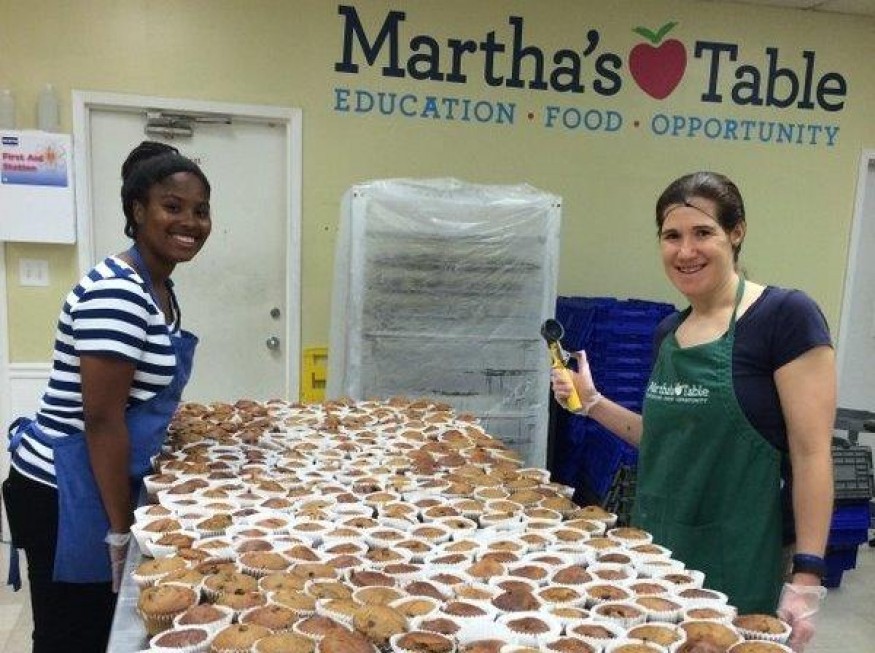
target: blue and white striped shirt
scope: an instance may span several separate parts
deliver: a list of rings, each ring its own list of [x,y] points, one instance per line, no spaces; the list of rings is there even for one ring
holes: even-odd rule
[[[128,397],[127,409],[149,400],[171,383],[175,371],[176,359],[170,338],[179,328],[178,316],[174,316],[175,323],[168,327],[163,313],[148,292],[141,277],[130,265],[116,257],[109,257],[89,271],[69,293],[62,308],[57,327],[51,374],[36,419],[40,429],[46,435],[59,438],[85,430],[80,370],[80,355],[91,355],[117,357],[136,363],[136,369]],[[47,485],[56,486],[52,449],[25,434],[10,463],[21,473]]]

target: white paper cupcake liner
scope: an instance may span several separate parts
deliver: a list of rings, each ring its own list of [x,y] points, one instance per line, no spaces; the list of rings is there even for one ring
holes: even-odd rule
[[[770,642],[773,646],[775,653],[793,653],[793,649],[785,644],[777,642]],[[746,645],[751,643],[746,641],[744,642],[740,642],[735,644],[728,649],[728,653],[746,653]]]
[[[780,644],[787,644],[792,630],[791,626],[785,622],[781,622],[784,628],[784,632],[775,634],[735,626],[736,630],[747,640],[756,640],[767,641]]]

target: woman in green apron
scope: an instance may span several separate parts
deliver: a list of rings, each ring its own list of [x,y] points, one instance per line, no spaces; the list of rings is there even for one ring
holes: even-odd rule
[[[594,385],[584,352],[578,354],[578,372],[571,377],[586,414],[639,449],[637,496],[632,523],[648,531],[688,566],[706,572],[706,586],[725,592],[741,613],[772,613],[776,611],[794,627],[790,645],[800,652],[813,634],[812,617],[826,591],[820,586],[832,507],[831,436],[836,404],[834,354],[825,320],[816,305],[803,293],[746,281],[736,267],[746,228],[744,205],[736,185],[720,174],[700,172],[677,179],[664,191],[655,208],[661,254],[666,276],[690,303],[686,311],[666,319],[657,332],[658,349],[641,416],[601,396]],[[792,575],[786,585],[782,546],[792,542],[795,521],[795,539]],[[571,393],[572,385],[554,372],[553,389],[560,403]],[[782,486],[789,521],[782,526]]]

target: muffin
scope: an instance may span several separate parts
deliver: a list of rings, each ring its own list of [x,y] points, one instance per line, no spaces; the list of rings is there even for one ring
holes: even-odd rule
[[[169,630],[159,634],[152,638],[150,642],[150,648],[155,649],[178,649],[182,651],[190,651],[197,650],[201,647],[205,647],[209,637],[208,631],[204,628],[192,627]]]
[[[352,627],[353,620],[356,613],[362,606],[351,599],[331,599],[329,600],[320,600],[317,604],[317,612],[337,620],[346,625]]]
[[[623,641],[610,646],[605,650],[611,653],[660,653],[665,650],[664,648],[650,643],[627,642]]]
[[[482,617],[488,614],[484,609],[472,603],[458,600],[448,602],[441,608],[441,612],[450,616],[463,617]]]
[[[160,578],[156,584],[165,584],[170,583],[186,585],[198,590],[205,577],[194,569],[186,568],[180,568],[169,573]]]
[[[400,590],[395,588],[375,586],[360,588],[354,591],[352,597],[356,602],[365,605],[386,605],[406,595]]]
[[[203,588],[206,595],[209,599],[213,599],[228,591],[235,591],[239,590],[252,591],[257,590],[258,586],[258,582],[254,577],[235,571],[223,571],[218,573],[209,575],[204,579]]]
[[[482,559],[470,566],[466,570],[467,574],[473,578],[487,580],[493,577],[504,575],[506,570],[502,563],[486,558],[488,559]]]
[[[170,628],[174,618],[195,604],[198,599],[198,595],[192,588],[180,585],[168,585],[149,586],[142,591],[138,599],[137,608],[144,621],[149,635],[154,635]]]
[[[537,593],[538,598],[549,604],[569,604],[583,602],[583,595],[578,591],[569,587],[548,586],[539,590]]]
[[[406,596],[391,603],[389,605],[408,618],[412,618],[427,615],[435,611],[441,603],[429,597],[413,596]]]
[[[296,612],[284,606],[277,604],[271,604],[248,610],[241,615],[239,621],[246,624],[256,624],[267,628],[274,632],[283,632],[291,630],[293,624],[298,620],[299,616]]]
[[[539,639],[549,636],[552,633],[559,634],[559,628],[554,627],[542,616],[536,616],[536,613],[526,613],[519,616],[513,616],[503,620],[504,625],[519,639],[522,644],[534,645]]]
[[[329,565],[322,563],[298,563],[291,566],[289,570],[291,574],[303,579],[309,580],[316,578],[324,578],[333,579],[337,578],[338,574],[337,570]]]
[[[441,601],[445,600],[446,597],[442,591],[433,583],[426,581],[414,581],[404,585],[404,590],[409,594],[415,596],[426,596]]]
[[[300,590],[274,590],[270,595],[271,602],[284,606],[299,614],[312,614],[316,608],[316,599]]]
[[[376,586],[380,586],[391,587],[395,585],[394,579],[390,575],[375,571],[351,571],[348,577],[351,584],[357,587]]]
[[[782,643],[789,636],[791,628],[788,624],[777,618],[767,614],[748,614],[735,617],[732,623],[741,633],[747,639],[760,639],[778,641]]]
[[[479,640],[475,640],[463,645],[460,649],[460,653],[500,653],[502,647],[506,645],[506,641],[499,639],[483,639]],[[591,648],[590,652],[585,653],[590,653],[593,651]]]
[[[308,581],[298,576],[285,572],[277,572],[262,577],[258,580],[257,587],[266,592],[284,590],[303,590],[307,584]],[[335,581],[326,581],[330,583]]]
[[[257,589],[251,590],[239,587],[232,590],[226,591],[219,595],[215,602],[215,605],[229,607],[237,613],[267,604],[267,597]]]
[[[349,632],[349,628],[337,621],[326,616],[314,614],[299,620],[293,627],[293,631],[315,641],[320,641],[328,634],[337,630],[345,632]]]
[[[147,560],[138,565],[132,573],[132,576],[136,583],[142,587],[152,584],[172,571],[188,568],[185,560],[177,557],[167,557]]]
[[[391,636],[405,631],[407,627],[407,619],[398,611],[390,607],[381,605],[367,605],[357,610],[353,618],[353,626],[355,630],[363,635],[380,648],[388,646]]]
[[[706,620],[730,623],[734,615],[734,609],[730,606],[723,605],[711,607],[712,606],[693,607],[687,608],[683,613],[683,618],[687,620]]]
[[[751,640],[738,643],[728,649],[729,653],[792,653],[792,649],[784,645],[775,642],[755,640]]]
[[[716,647],[718,651],[724,651],[742,639],[732,627],[712,621],[688,621],[681,623],[679,627],[686,632],[687,640],[679,649],[679,653],[691,653],[696,650],[695,645],[699,645]]]
[[[241,554],[238,559],[241,567],[244,572],[255,577],[259,577],[274,573],[281,572],[289,568],[290,564],[289,560],[280,554],[275,552],[267,551],[249,551]]]
[[[330,599],[343,598],[348,599],[352,597],[353,592],[347,585],[339,581],[335,581],[321,579],[308,581],[304,586],[304,590],[306,594],[316,599]]]
[[[438,633],[417,630],[404,634],[394,636],[391,640],[394,650],[407,651],[411,653],[452,653],[455,647],[451,639]]]
[[[374,645],[365,637],[357,632],[342,630],[333,630],[327,633],[319,643],[318,653],[377,653]]]
[[[210,653],[222,653],[226,651],[245,651],[250,649],[258,640],[271,634],[269,629],[262,626],[250,624],[236,624],[225,627],[217,633],[211,644],[210,649]]]
[[[546,650],[551,652],[566,653],[596,653],[597,649],[584,641],[573,637],[561,637],[551,642],[548,642],[545,646]]]
[[[230,625],[234,614],[231,609],[224,607],[218,607],[207,603],[203,603],[191,607],[174,619],[174,625],[178,627],[195,626],[202,627],[212,632],[214,632],[225,626]]]
[[[532,592],[525,590],[517,590],[515,591],[505,591],[492,599],[492,604],[496,607],[505,612],[513,612],[536,611],[542,606],[541,602],[536,598]]]
[[[417,621],[416,628],[430,632],[434,632],[445,635],[449,637],[454,637],[461,631],[462,627],[459,623],[446,617],[428,617]]]
[[[644,622],[646,618],[646,614],[643,609],[632,604],[618,601],[610,601],[595,605],[592,610],[593,617],[611,620],[626,627]]]
[[[262,638],[257,641],[252,649],[254,653],[314,653],[316,649],[316,642],[303,636],[290,633],[275,633]]]
[[[663,625],[649,623],[636,626],[628,630],[626,636],[630,639],[638,639],[646,642],[650,642],[667,648],[674,643],[681,641],[683,636],[675,626]]]

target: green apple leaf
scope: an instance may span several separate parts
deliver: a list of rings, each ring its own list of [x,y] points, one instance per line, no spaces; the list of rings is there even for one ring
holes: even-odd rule
[[[633,31],[646,39],[655,45],[658,45],[669,31],[670,31],[678,24],[677,21],[672,21],[662,26],[658,31],[654,32],[651,30],[642,26],[636,27]]]

